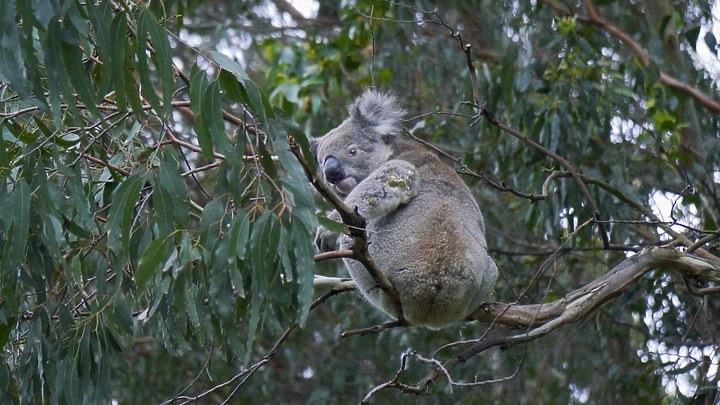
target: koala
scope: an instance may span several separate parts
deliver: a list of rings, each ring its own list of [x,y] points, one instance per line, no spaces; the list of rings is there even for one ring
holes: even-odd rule
[[[399,121],[405,113],[397,104],[395,97],[368,90],[349,106],[349,118],[322,137],[311,139],[311,146],[321,176],[347,204],[367,220],[369,253],[398,292],[404,317],[411,324],[437,329],[465,318],[491,295],[497,275],[497,267],[487,250],[483,216],[470,191],[454,170],[440,161],[436,155],[414,142],[399,137]],[[344,259],[344,263],[362,295],[372,304],[397,320],[398,313],[389,296],[379,288],[361,263],[353,259]],[[320,252],[351,248],[352,238],[318,226],[315,242]],[[339,221],[340,215],[335,210],[328,215],[331,219]]]

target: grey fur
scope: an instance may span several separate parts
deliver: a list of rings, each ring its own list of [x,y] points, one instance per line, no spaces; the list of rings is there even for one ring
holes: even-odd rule
[[[368,90],[349,108],[350,116],[342,124],[325,135],[312,141],[319,171],[327,181],[329,176],[340,195],[345,195],[345,202],[368,220],[369,253],[398,291],[405,318],[412,324],[437,328],[462,320],[491,295],[497,275],[497,267],[487,252],[483,216],[469,190],[452,168],[444,164],[432,153],[413,142],[401,139],[398,135],[399,120],[405,112],[398,107],[394,97]],[[345,264],[363,296],[374,305],[397,319],[397,314],[391,300],[379,289],[361,264],[353,259],[344,259]],[[315,243],[321,251],[337,250],[339,243],[343,249],[348,249],[352,239],[319,226]],[[332,212],[329,217],[339,220],[338,212]]]

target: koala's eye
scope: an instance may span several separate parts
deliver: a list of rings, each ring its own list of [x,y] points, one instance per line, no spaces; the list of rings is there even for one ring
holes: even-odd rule
[[[350,147],[347,152],[350,157],[353,157],[357,155],[357,149],[353,147]]]

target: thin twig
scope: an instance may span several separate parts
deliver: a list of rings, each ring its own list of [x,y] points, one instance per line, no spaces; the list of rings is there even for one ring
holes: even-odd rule
[[[341,333],[341,337],[344,338],[358,335],[362,336],[368,334],[372,334],[379,333],[385,330],[398,327],[405,326],[405,323],[401,321],[392,321],[389,322],[365,328],[357,329],[348,331]]]
[[[408,128],[402,127],[406,134],[412,138],[417,142],[431,149],[440,155],[449,159],[460,168],[456,171],[460,174],[465,174],[480,180],[499,191],[503,192],[507,192],[520,198],[527,199],[533,202],[547,199],[547,195],[536,195],[524,193],[516,190],[508,186],[503,182],[497,184],[482,174],[477,173],[471,170],[462,162],[462,158],[453,156],[429,142],[422,139],[413,134]]]

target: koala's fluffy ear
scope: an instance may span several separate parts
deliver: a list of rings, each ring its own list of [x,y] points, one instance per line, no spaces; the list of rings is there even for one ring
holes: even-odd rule
[[[316,138],[312,137],[308,137],[309,145],[310,152],[311,152],[315,160],[317,161],[317,153],[319,144],[319,140]]]
[[[371,90],[367,90],[349,107],[350,119],[359,125],[362,129],[372,129],[378,134],[382,136],[384,142],[389,143],[398,129],[399,121],[406,112],[397,105],[396,97]]]

